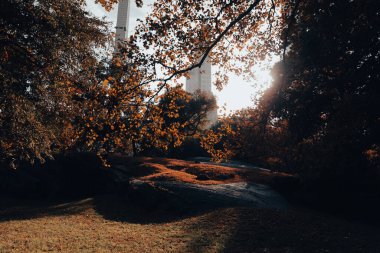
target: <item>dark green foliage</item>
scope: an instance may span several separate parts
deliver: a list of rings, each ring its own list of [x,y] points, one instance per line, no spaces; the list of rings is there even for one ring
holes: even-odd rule
[[[75,138],[70,128],[73,118],[80,115],[80,106],[75,99],[92,85],[96,84],[95,73],[99,55],[96,50],[105,45],[108,41],[107,24],[91,16],[84,10],[83,1],[79,0],[64,0],[60,1],[46,0],[1,0],[0,5],[0,78],[1,82],[0,105],[0,162],[5,162],[15,167],[15,163],[25,160],[32,162],[36,160],[44,161],[46,157],[51,157],[57,151],[67,148]]]
[[[368,173],[380,175],[379,167],[371,164],[376,155],[368,156],[371,151],[379,155],[380,141],[380,101],[378,97],[380,90],[379,82],[380,56],[380,31],[377,26],[380,22],[380,2],[371,0],[361,1],[350,1],[319,1],[305,2],[301,4],[294,25],[290,28],[289,39],[290,45],[285,59],[276,66],[274,74],[275,80],[272,90],[267,92],[274,94],[271,98],[269,110],[273,113],[274,117],[284,118],[288,120],[290,131],[297,144],[295,162],[298,169],[313,178],[358,180],[359,175],[364,176]]]

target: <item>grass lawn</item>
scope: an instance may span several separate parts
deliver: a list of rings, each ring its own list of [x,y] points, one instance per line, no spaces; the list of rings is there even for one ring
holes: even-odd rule
[[[209,252],[341,252],[380,252],[380,227],[351,222],[305,209],[293,208],[285,211],[264,209],[235,207],[203,209],[198,206],[179,212],[174,208],[147,208],[119,194],[105,194],[87,198],[67,201],[51,200],[23,200],[12,198],[0,198],[0,252]],[[112,162],[116,166],[123,164],[123,169],[127,169],[132,177],[142,180],[152,181],[165,179],[190,183],[213,184],[229,182],[250,181],[264,183],[269,182],[276,173],[228,168],[220,166],[199,164],[180,160],[144,158],[129,160],[114,158]]]
[[[0,211],[1,220],[0,225],[0,252],[112,252],[380,252],[380,232],[378,228],[360,225],[318,214],[305,210],[296,210],[282,211],[246,208],[231,208],[212,210],[181,216],[165,213],[159,210],[147,211],[124,202],[119,197],[111,195],[106,195],[63,204],[34,203],[30,205],[26,204],[21,205],[13,200],[2,200],[7,208]]]

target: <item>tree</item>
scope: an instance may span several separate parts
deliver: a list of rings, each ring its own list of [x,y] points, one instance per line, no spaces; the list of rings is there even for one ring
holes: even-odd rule
[[[380,103],[378,98],[380,77],[377,70],[380,66],[379,54],[380,50],[379,31],[374,24],[380,23],[380,16],[378,12],[380,5],[378,1],[367,0],[363,1],[301,1],[291,29],[287,32],[288,40],[285,57],[274,69],[275,80],[272,88],[267,91],[261,102],[274,117],[288,120],[289,130],[295,139],[295,150],[297,155],[293,162],[295,168],[311,178],[320,178],[324,180],[347,180],[353,182],[371,174],[372,179],[379,176],[380,127],[379,114]]]
[[[257,109],[249,112],[247,116],[236,115],[226,121],[230,128],[241,127],[239,133],[231,135],[222,129],[218,133],[228,137],[226,141],[242,142],[245,147],[250,146],[243,141],[247,139],[258,141],[258,145],[252,145],[245,151],[251,151],[250,156],[262,155],[270,157],[274,151],[256,148],[262,146],[272,147],[278,140],[271,138],[267,139],[278,126],[272,126],[280,123],[279,141],[284,137],[289,149],[277,149],[283,154],[292,154],[285,159],[291,162],[288,166],[312,178],[356,180],[363,175],[379,175],[379,101],[376,96],[379,92],[377,68],[379,68],[379,32],[375,25],[379,22],[379,1],[296,1],[282,2],[275,1],[275,6],[280,6],[281,12],[280,24],[274,34],[281,33],[276,46],[260,49],[254,54],[249,54],[249,50],[245,51],[245,55],[251,55],[255,60],[260,58],[259,53],[268,53],[268,48],[282,54],[283,60],[275,66],[273,73],[275,80],[272,87],[267,91],[257,105]],[[214,132],[210,134],[215,143],[210,146],[213,152],[219,144],[219,150],[223,150],[220,142],[223,138]],[[216,44],[210,56],[223,55],[223,50],[219,50]],[[245,39],[249,36],[236,26],[233,30]],[[250,35],[256,38],[262,38],[252,26]],[[253,62],[249,60],[240,67],[240,71]],[[252,20],[253,12],[245,18]],[[262,10],[258,4],[255,10]],[[205,12],[200,8],[200,16]],[[236,152],[242,154],[243,148]],[[246,39],[247,45],[253,44]],[[206,54],[209,48],[205,44]],[[239,134],[245,138],[239,139]],[[232,4],[237,7],[238,2]],[[246,6],[252,3],[248,1]]]
[[[173,154],[174,150],[179,148],[187,137],[195,137],[203,132],[208,120],[207,118],[208,112],[216,107],[216,99],[211,95],[200,91],[193,94],[191,94],[185,91],[179,86],[176,87],[170,88],[159,98],[157,106],[159,112],[158,119],[154,125],[155,129],[151,132],[155,132],[153,142],[148,140],[145,140],[145,145],[147,144],[152,147],[155,147],[162,150],[161,153],[165,153],[169,155]]]
[[[44,0],[5,0],[0,2],[0,59],[1,63],[0,74],[2,85],[2,90],[0,94],[0,156],[1,162],[10,162],[13,167],[16,162],[24,160],[32,162],[36,159],[43,161],[60,150],[64,150],[73,144],[76,138],[72,124],[75,117],[81,114],[81,104],[75,98],[81,97],[82,93],[97,84],[95,75],[99,57],[98,49],[104,47],[108,41],[107,24],[93,17],[83,9],[83,1],[75,0],[64,0],[60,1]]]
[[[158,96],[152,96],[153,91],[144,86],[131,86],[130,84],[137,81],[136,72],[126,70],[119,64],[106,65],[99,78],[104,78],[97,88],[85,94],[83,101],[83,115],[77,118],[78,133],[80,137],[76,147],[85,151],[95,151],[103,160],[107,166],[107,154],[115,152],[127,153],[135,155],[146,150],[159,150],[163,154],[169,153],[180,146],[186,137],[195,135],[200,132],[206,121],[207,113],[216,106],[215,98],[203,93],[189,94],[180,87],[173,87],[167,86],[166,92]],[[113,60],[118,63],[118,58]]]
[[[85,106],[83,110],[72,109],[75,103],[70,108],[64,103],[63,112],[81,113],[63,117],[69,125],[74,124],[75,131],[70,131],[68,140],[72,143],[79,138],[86,149],[104,153],[117,149],[124,150],[132,143],[132,150],[136,147],[134,143],[150,135],[154,140],[155,131],[147,129],[159,129],[165,122],[157,105],[157,97],[163,89],[167,89],[170,84],[175,85],[178,78],[186,76],[188,71],[201,66],[207,58],[221,69],[217,76],[216,86],[220,88],[228,79],[225,73],[234,72],[248,77],[254,74],[252,66],[272,53],[279,53],[282,48],[287,48],[292,24],[298,18],[297,13],[301,1],[292,1],[276,0],[270,1],[258,0],[242,1],[244,0],[190,1],[177,0],[173,1],[156,0],[153,11],[137,28],[134,35],[130,37],[111,63],[107,62],[96,71],[91,65],[85,67],[84,62],[96,62],[93,52],[93,47],[85,42],[80,52],[76,51],[78,43],[74,44],[74,50],[69,50],[67,65],[62,66],[53,61],[49,68],[59,72],[63,72],[74,80],[64,80],[62,86],[75,84],[70,90]],[[13,3],[26,9],[17,9],[18,14],[45,8],[44,16],[37,10],[35,16],[45,18],[47,23],[52,22],[51,27],[44,27],[37,18],[35,32],[54,34],[51,28],[61,27],[62,21],[56,21],[49,16],[51,11],[56,12],[66,18],[63,33],[58,35],[63,37],[76,28],[75,24],[81,24],[82,18],[71,23],[67,9],[69,5],[71,13],[75,10],[92,20],[83,34],[83,41],[104,42],[102,30],[98,27],[104,27],[104,23],[86,16],[82,9],[83,0],[72,2],[52,3],[46,0],[37,2],[28,1],[24,2],[8,0],[4,9],[12,8]],[[55,50],[69,41],[63,38],[58,46],[46,39],[46,44]],[[56,105],[62,105],[67,93],[59,90]],[[109,8],[116,0],[98,0],[105,8]],[[46,59],[58,59],[62,53],[50,54]],[[10,150],[11,140],[2,145]],[[47,115],[43,109],[49,108],[50,104],[40,110],[43,116]],[[46,151],[33,154],[41,158],[41,154],[50,153]],[[53,72],[49,72],[47,76],[58,76]],[[49,143],[40,139],[36,143]],[[22,150],[27,144],[14,150]],[[152,84],[156,85],[157,89],[152,89]],[[61,129],[50,126],[48,129]],[[52,147],[53,141],[46,146]],[[81,74],[90,78],[81,78]],[[140,6],[142,1],[135,1]],[[4,52],[4,60],[8,57]],[[281,33],[284,38],[279,40]],[[50,135],[40,134],[45,137]]]
[[[202,139],[202,145],[212,157],[216,161],[235,159],[252,163],[261,166],[277,170],[284,170],[289,171],[289,162],[291,153],[289,148],[292,143],[292,139],[289,134],[286,120],[275,119],[267,120],[265,111],[259,106],[254,108],[247,108],[236,112],[222,119],[218,125],[209,131]]]
[[[143,131],[141,129],[149,129],[148,125],[160,132],[163,129],[159,126],[168,124],[167,120],[162,121],[170,113],[163,117],[159,116],[160,107],[155,107],[152,103],[162,90],[167,89],[170,85],[175,86],[179,78],[188,75],[188,71],[201,66],[207,57],[214,65],[218,65],[223,71],[218,72],[216,84],[220,89],[227,80],[226,70],[232,71],[236,73],[248,75],[252,74],[252,65],[258,60],[266,55],[269,49],[279,50],[280,43],[273,38],[280,33],[275,27],[280,27],[282,23],[282,18],[274,19],[281,13],[275,8],[281,8],[285,10],[292,7],[292,5],[284,5],[282,0],[269,2],[257,0],[253,1],[213,1],[213,3],[202,1],[173,1],[169,2],[160,0],[155,2],[153,11],[145,20],[140,22],[133,36],[126,40],[114,63],[122,73],[115,77],[111,75],[105,78],[115,80],[123,80],[114,82],[106,81],[110,89],[117,95],[114,100],[119,102],[112,110],[104,115],[118,115],[120,111],[118,106],[126,101],[123,96],[127,96],[132,99],[137,96],[132,94],[148,86],[149,93],[142,96],[145,105],[140,104],[138,108],[145,107],[142,119],[137,123],[142,125],[133,131],[146,139],[154,140],[155,146],[159,144],[155,130]],[[175,146],[182,137],[176,137],[182,126],[172,118],[168,127],[157,135],[166,135],[165,139],[171,136],[171,146]],[[115,127],[113,131],[106,136],[106,140],[114,141],[108,137],[113,135],[116,139],[125,135],[118,132],[121,128]],[[116,1],[100,1],[106,8]],[[107,101],[114,96],[107,93]],[[169,106],[166,110],[179,110]],[[107,145],[93,146],[98,149]],[[114,116],[120,118],[119,123],[124,124],[119,116]],[[159,122],[155,125],[151,122]]]

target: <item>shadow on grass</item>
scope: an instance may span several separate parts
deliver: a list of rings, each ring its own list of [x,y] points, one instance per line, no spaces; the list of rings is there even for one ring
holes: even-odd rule
[[[224,245],[224,252],[331,252],[379,252],[380,246],[380,230],[376,227],[350,222],[332,217],[315,213],[309,210],[292,210],[284,212],[275,210],[253,209],[240,208],[236,210],[235,218],[236,222],[233,232]]]
[[[181,220],[185,218],[199,215],[214,211],[223,208],[229,207],[246,206],[248,203],[242,203],[237,199],[226,196],[221,196],[214,194],[208,194],[197,189],[192,189],[171,191],[166,188],[147,183],[143,183],[128,187],[117,193],[102,194],[87,198],[72,198],[43,200],[43,199],[1,198],[0,199],[0,221],[21,220],[38,218],[52,216],[58,216],[73,215],[85,212],[88,210],[94,211],[105,219],[114,221],[141,224],[157,224]]]
[[[126,201],[125,198],[115,194],[110,194],[84,199],[67,202],[57,201],[33,201],[33,203],[27,200],[17,199],[8,200],[6,204],[4,200],[0,201],[1,205],[0,212],[0,222],[31,220],[42,218],[51,217],[94,214],[94,212],[106,220],[114,221],[118,222],[136,224],[160,224],[180,221],[184,219],[211,213],[219,209],[216,207],[214,208],[198,206],[194,206],[190,208],[182,206],[175,208],[163,205],[147,207],[136,203]]]
[[[219,207],[209,206],[191,205],[187,203],[181,202],[174,206],[173,203],[158,202],[148,203],[149,202],[142,203],[127,199],[118,195],[114,195],[110,196],[101,196],[94,199],[94,210],[104,218],[108,220],[139,224],[157,224],[177,221],[210,212],[211,212]]]
[[[107,220],[139,224],[157,224],[178,221],[186,218],[204,214],[226,206],[227,205],[216,205],[203,202],[192,202],[171,194],[167,196],[158,198],[152,197],[144,199],[137,199],[138,195],[132,197],[119,194],[110,194],[98,195],[90,198],[74,199],[50,199],[52,200],[13,198],[0,198],[0,222],[35,219],[44,217],[65,216],[75,215],[88,212],[94,212]]]
[[[255,208],[228,208],[224,209],[219,209],[204,215],[194,224],[187,228],[187,233],[193,235],[183,252],[224,252],[228,253],[233,252],[276,252],[280,253],[285,252],[299,253],[310,252],[339,252],[343,253],[358,252],[379,252],[380,246],[380,229],[376,227],[355,223],[316,213],[309,210],[300,210],[302,209],[284,211]]]
[[[93,199],[91,198],[82,199],[60,200],[34,200],[18,198],[0,198],[0,222],[10,221],[15,220],[23,220],[39,218],[50,216],[60,216],[77,214],[85,211],[92,207]]]

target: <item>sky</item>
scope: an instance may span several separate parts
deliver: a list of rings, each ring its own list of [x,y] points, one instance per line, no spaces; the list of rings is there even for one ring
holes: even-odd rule
[[[213,92],[216,96],[220,114],[225,112],[228,113],[254,105],[252,99],[257,96],[264,89],[270,85],[272,79],[270,75],[269,70],[265,69],[257,68],[256,80],[246,81],[241,77],[231,74],[229,75],[230,79],[228,85],[224,87],[222,91],[217,91],[213,85]],[[142,19],[149,14],[153,0],[144,0],[144,6],[141,8],[137,8],[133,0],[131,0],[131,15],[129,27],[129,31],[133,32],[134,28],[137,24],[137,19]],[[87,0],[87,7],[89,11],[99,18],[104,18],[115,26],[117,15],[117,6],[115,6],[113,10],[109,12],[105,11],[100,5],[96,4],[94,0]],[[270,66],[275,63],[273,62],[264,64]],[[216,73],[216,69],[214,66],[212,72]],[[226,111],[221,110],[225,106]]]

